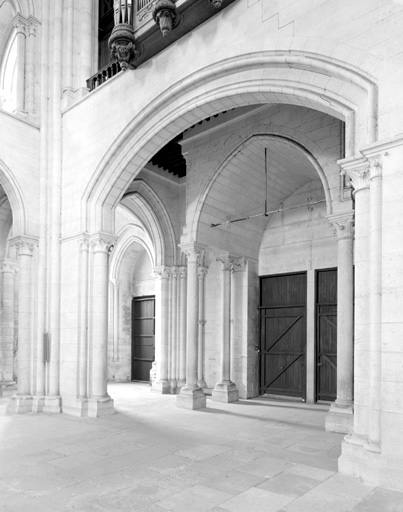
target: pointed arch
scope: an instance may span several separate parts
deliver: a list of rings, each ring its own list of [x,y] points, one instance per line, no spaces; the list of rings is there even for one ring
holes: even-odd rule
[[[26,227],[26,207],[23,198],[22,190],[20,188],[10,170],[2,160],[0,160],[0,182],[7,196],[10,203],[13,217],[13,232],[14,236],[24,235],[28,234]]]

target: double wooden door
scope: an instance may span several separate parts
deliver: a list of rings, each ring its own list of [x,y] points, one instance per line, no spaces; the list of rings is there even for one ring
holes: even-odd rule
[[[261,378],[261,394],[273,394],[305,398],[306,316],[306,273],[291,274],[261,277],[260,324],[261,342],[260,346],[261,356],[260,374]]]
[[[150,372],[155,354],[155,296],[143,297],[133,298],[132,303],[132,372],[131,379],[138,381],[150,381]]]
[[[307,281],[305,272],[262,277],[260,284],[260,388],[261,394],[271,394],[294,397],[306,398],[306,359],[307,331],[306,327],[307,295]],[[315,354],[310,352],[315,359],[311,366],[315,367],[315,375],[309,375],[316,382],[315,400],[335,401],[337,388],[337,268],[316,271],[315,289]]]

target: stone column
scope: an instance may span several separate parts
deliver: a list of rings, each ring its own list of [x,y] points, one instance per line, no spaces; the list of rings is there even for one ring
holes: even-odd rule
[[[156,281],[155,292],[155,353],[157,372],[156,380],[152,382],[152,391],[164,394],[170,393],[170,384],[168,378],[168,350],[169,320],[168,316],[169,308],[169,281],[170,269],[167,267],[154,268],[153,272]]]
[[[335,228],[338,239],[337,297],[337,399],[331,406],[326,418],[325,429],[329,431],[344,433],[351,433],[353,429],[353,361],[354,339],[354,308],[353,285],[354,281],[353,264],[353,227],[354,223],[353,212],[348,212],[344,214],[339,214],[328,217],[329,221]]]
[[[15,263],[13,260],[3,260],[1,263],[0,272],[2,275],[2,293],[1,338],[0,346],[1,362],[0,387],[4,389],[11,388],[15,384],[13,381],[13,357],[14,335],[14,285]]]
[[[90,391],[88,403],[88,416],[95,417],[114,413],[113,401],[107,393],[108,335],[108,308],[109,254],[113,246],[112,240],[108,236],[98,235],[91,239],[91,245],[93,249],[92,258],[92,290],[90,303],[91,305],[90,310],[92,314],[90,344],[91,342],[89,363],[90,373]]]
[[[189,243],[180,245],[181,250],[186,254],[188,266],[187,291],[187,311],[186,352],[186,384],[181,389],[180,393],[177,398],[177,406],[182,408],[191,409],[198,409],[206,407],[206,398],[202,390],[197,383],[198,334],[198,278],[197,271],[199,264],[204,256],[204,252],[202,248],[194,243]]]
[[[93,40],[92,35],[92,20],[94,4],[93,0],[80,0],[80,9],[81,33],[80,56],[80,64],[79,83],[83,84],[82,91],[83,93],[88,92],[85,87],[86,80],[93,74],[92,49],[92,44]]]
[[[365,447],[370,452],[381,453],[381,374],[382,300],[382,173],[381,156],[369,158],[370,166],[370,262],[369,286],[370,290],[369,302],[370,336],[369,397],[369,421],[368,442]]]
[[[178,314],[177,305],[177,286],[178,270],[176,267],[172,267],[170,275],[170,310],[171,326],[170,330],[171,364],[170,380],[171,390],[174,394],[176,392],[178,376],[177,368],[178,352],[177,318]]]
[[[17,394],[11,397],[7,410],[11,413],[24,413],[32,411],[31,373],[31,354],[32,332],[32,277],[31,273],[32,265],[32,259],[35,243],[33,240],[25,237],[19,237],[10,243],[18,248],[19,286],[18,300],[19,304],[18,313],[18,377]]]
[[[16,33],[17,55],[17,63],[16,67],[17,81],[17,93],[15,113],[18,114],[25,114],[25,70],[26,52],[25,48],[26,36],[26,27],[27,23],[26,20],[19,15],[17,15],[13,22]]]
[[[222,402],[233,402],[238,400],[238,391],[235,385],[231,380],[230,376],[231,362],[231,275],[233,268],[234,259],[229,256],[223,256],[216,259],[222,263],[222,323],[221,346],[221,380],[216,385],[212,393],[212,400]]]
[[[178,388],[182,388],[186,382],[186,307],[187,271],[186,267],[179,267],[179,274],[180,279],[179,286],[179,317],[178,321],[179,323],[178,327],[179,349],[179,369],[178,374],[179,378],[178,383]]]
[[[198,285],[199,295],[198,299],[199,303],[198,324],[198,363],[197,382],[198,386],[202,388],[206,388],[207,386],[204,380],[204,329],[205,321],[204,317],[205,283],[205,276],[207,273],[207,268],[203,266],[198,268]]]
[[[89,260],[89,240],[84,238],[79,241],[80,246],[79,289],[79,375],[79,400],[84,403],[88,397],[88,282],[89,274],[88,270]]]
[[[352,434],[345,437],[345,443],[362,447],[367,440],[368,432],[368,389],[369,383],[368,376],[369,360],[368,343],[370,338],[369,321],[369,210],[369,170],[367,161],[363,158],[351,158],[343,160],[341,164],[342,170],[350,176],[354,188],[355,204],[355,238],[354,251],[355,275],[354,332],[354,428]]]

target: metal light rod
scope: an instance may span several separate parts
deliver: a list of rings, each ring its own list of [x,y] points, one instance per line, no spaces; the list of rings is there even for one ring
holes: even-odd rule
[[[291,207],[278,209],[270,211],[265,211],[264,213],[256,214],[249,216],[231,220],[226,221],[221,223],[211,224],[210,227],[214,228],[222,225],[226,225],[247,220],[263,216],[267,216],[271,214],[276,213],[287,211],[307,206],[311,206],[322,203],[326,202],[326,200],[321,200],[319,201],[311,202]]]

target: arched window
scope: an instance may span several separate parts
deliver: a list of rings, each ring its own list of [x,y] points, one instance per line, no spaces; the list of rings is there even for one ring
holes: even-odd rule
[[[6,48],[1,64],[0,71],[0,108],[9,112],[14,112],[17,105],[17,43],[16,34],[14,33],[11,37],[9,43]]]

